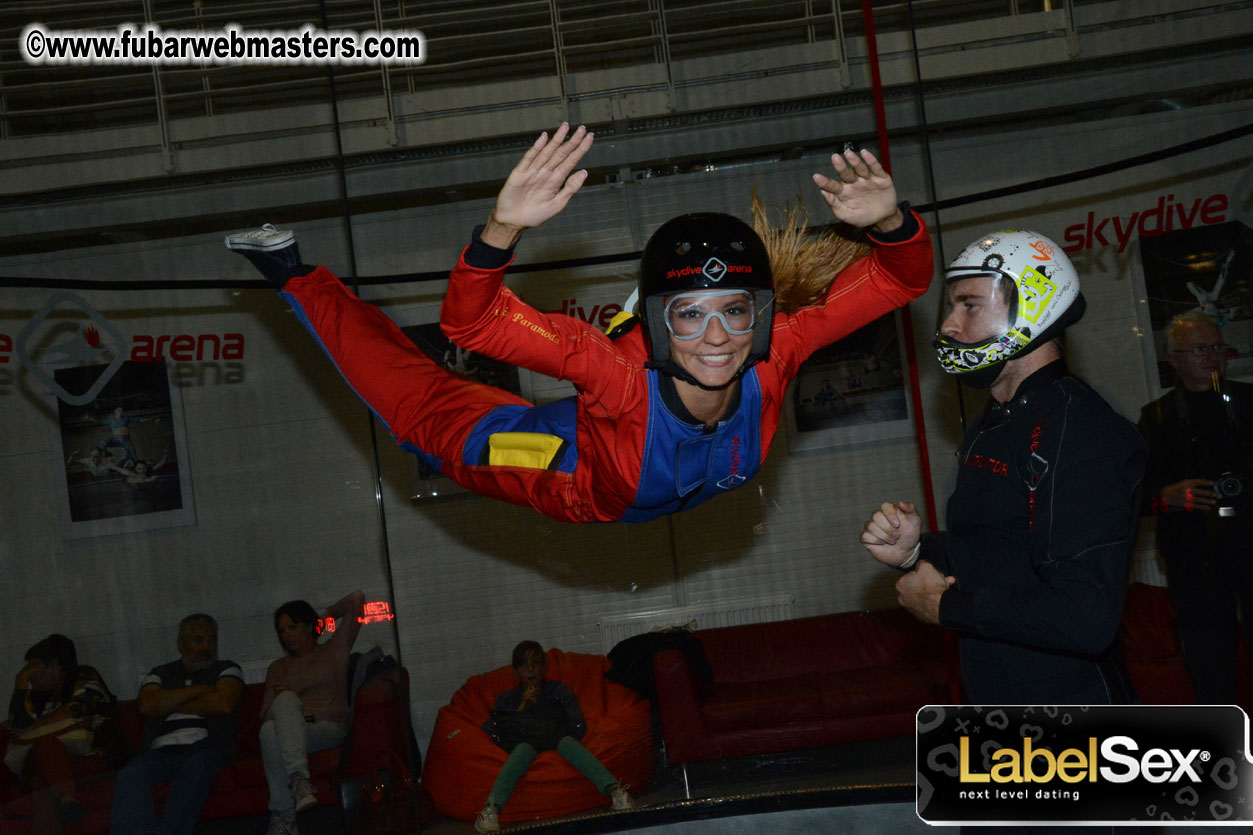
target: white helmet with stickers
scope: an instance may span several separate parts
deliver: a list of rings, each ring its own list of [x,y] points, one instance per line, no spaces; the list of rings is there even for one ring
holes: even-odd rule
[[[1081,317],[1085,307],[1077,272],[1059,245],[1045,236],[1027,230],[1006,230],[985,235],[971,244],[955,258],[943,275],[945,286],[968,278],[987,277],[1010,283],[1007,318],[999,332],[977,342],[963,344],[937,331],[934,345],[941,365],[947,373],[966,374],[974,372],[989,385],[1004,362],[1045,344]]]

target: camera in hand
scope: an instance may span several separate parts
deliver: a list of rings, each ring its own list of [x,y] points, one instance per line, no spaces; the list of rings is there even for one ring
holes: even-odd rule
[[[1230,472],[1224,472],[1214,481],[1214,490],[1219,494],[1218,507],[1219,516],[1228,517],[1236,515],[1236,504],[1244,490],[1244,479],[1242,474]]]

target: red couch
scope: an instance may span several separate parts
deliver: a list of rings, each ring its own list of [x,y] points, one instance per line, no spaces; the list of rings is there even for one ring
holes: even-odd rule
[[[310,770],[320,805],[340,803],[334,787],[339,781],[360,777],[384,768],[394,775],[397,762],[414,771],[409,755],[410,723],[407,673],[403,667],[393,667],[376,673],[360,686],[355,696],[352,723],[345,746],[315,753],[309,757]],[[267,814],[268,792],[259,748],[260,708],[263,684],[246,686],[242,703],[237,757],[222,770],[202,810],[202,820]],[[88,813],[80,822],[61,828],[65,835],[108,832],[114,774],[99,755],[91,755],[75,760],[77,795]],[[0,766],[0,834],[15,835],[32,831],[33,797],[8,770]],[[138,751],[142,741],[143,722],[134,700],[118,702],[115,719]],[[0,751],[7,745],[8,731],[0,727]],[[157,793],[158,808],[164,796],[164,786]]]
[[[1186,670],[1181,647],[1175,629],[1175,613],[1167,588],[1135,582],[1128,586],[1119,639],[1124,664],[1139,699],[1143,704],[1196,704],[1196,695]],[[1253,711],[1253,677],[1243,634],[1241,634],[1238,673],[1238,703],[1247,711]]]
[[[659,713],[668,762],[681,763],[823,746],[915,733],[915,713],[922,705],[955,702],[958,694],[955,659],[943,630],[918,622],[903,609],[841,613],[786,621],[703,630],[693,633],[700,642],[713,672],[713,681],[701,681],[678,649],[658,652],[653,660]]]

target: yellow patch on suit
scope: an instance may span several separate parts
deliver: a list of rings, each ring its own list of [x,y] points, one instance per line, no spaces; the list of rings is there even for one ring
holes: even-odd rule
[[[517,467],[536,469],[550,469],[554,464],[554,458],[562,450],[564,443],[563,438],[543,433],[508,432],[491,434],[488,440],[489,450],[488,465],[495,466]]]

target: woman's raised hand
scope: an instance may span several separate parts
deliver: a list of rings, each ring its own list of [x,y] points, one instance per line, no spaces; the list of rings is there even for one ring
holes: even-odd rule
[[[849,149],[840,154],[833,154],[831,160],[836,176],[831,178],[815,172],[813,179],[835,218],[858,228],[876,226],[881,231],[889,231],[903,223],[903,216],[897,207],[897,193],[893,180],[871,151],[863,149],[859,152]]]
[[[542,133],[511,172],[500,192],[495,206],[481,236],[484,242],[500,248],[507,248],[513,245],[524,230],[538,226],[560,213],[586,180],[588,171],[574,169],[592,145],[594,136],[581,125],[571,133],[568,123],[563,123],[550,138],[547,132]]]

